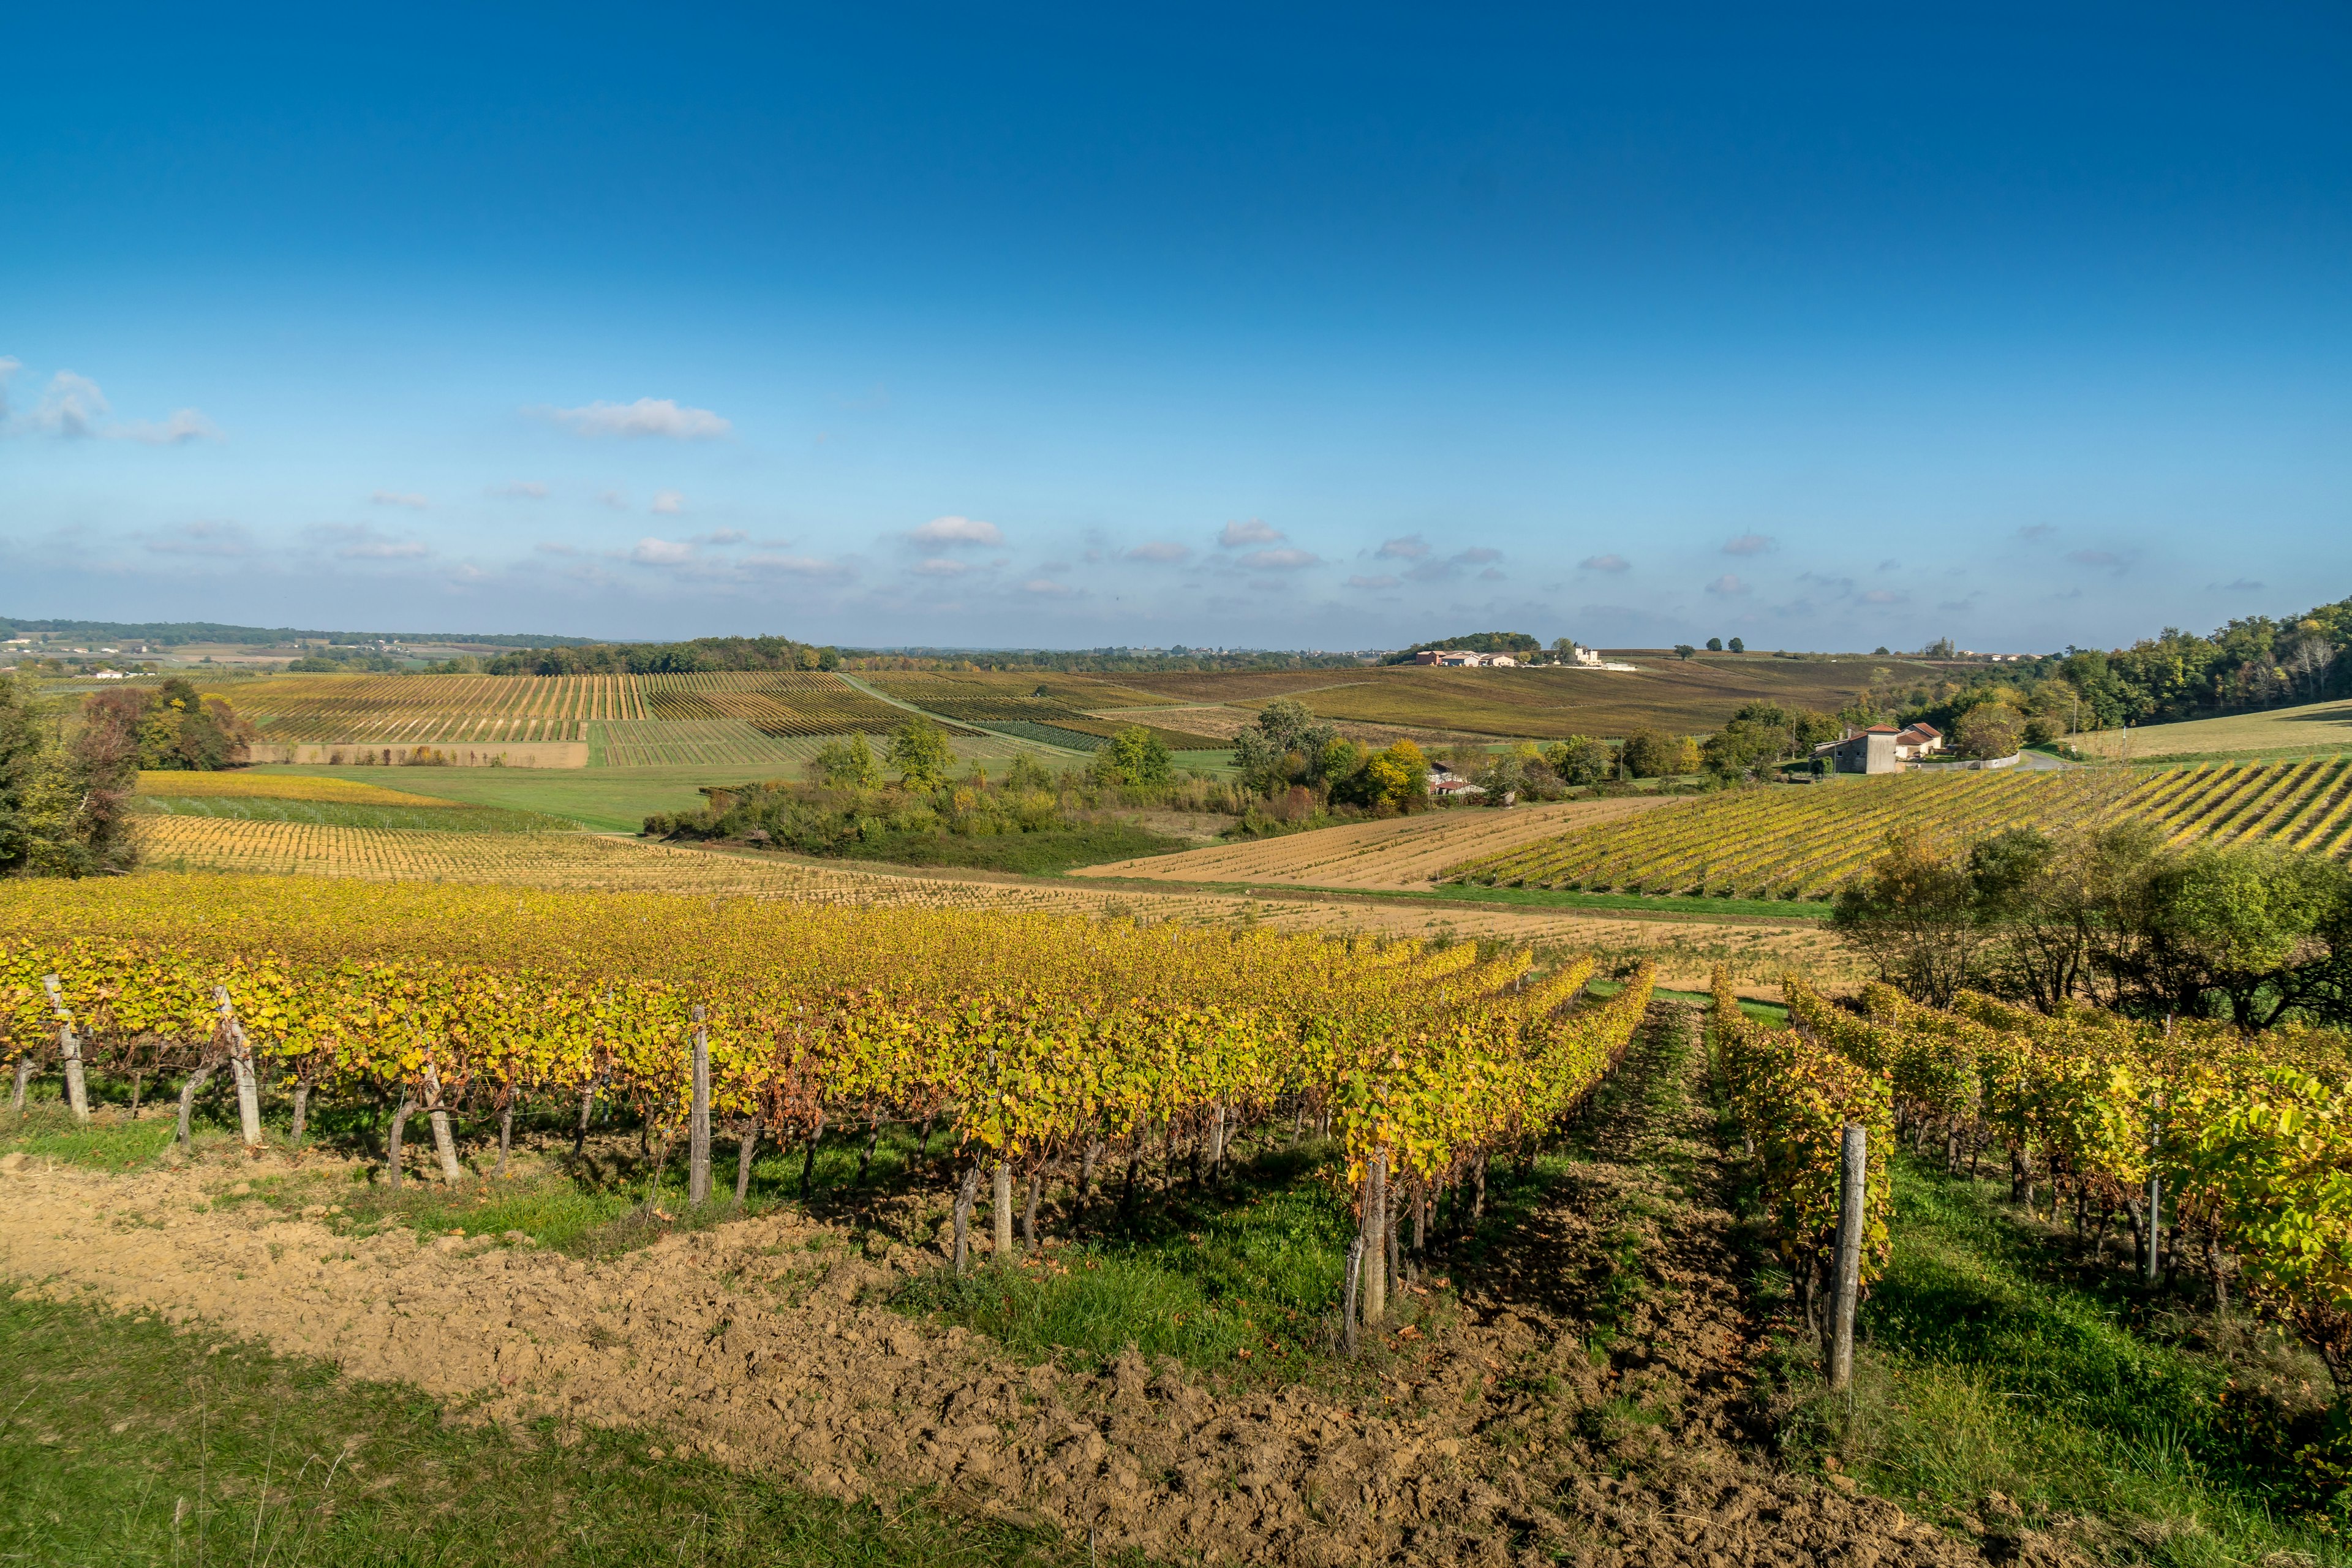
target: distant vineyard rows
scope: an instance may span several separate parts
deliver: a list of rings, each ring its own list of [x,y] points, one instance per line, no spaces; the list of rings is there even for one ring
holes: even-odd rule
[[[1919,775],[1727,794],[1654,811],[1631,820],[1597,825],[1446,868],[1446,879],[1534,888],[1757,898],[1823,898],[1875,853],[1888,830],[1914,826],[1961,842],[2017,826],[2052,826],[2106,816],[2142,817],[2161,826],[2171,840],[2269,841],[2339,857],[2352,854],[2352,759],[2326,759],[2176,770],[2134,776],[2096,771]]]

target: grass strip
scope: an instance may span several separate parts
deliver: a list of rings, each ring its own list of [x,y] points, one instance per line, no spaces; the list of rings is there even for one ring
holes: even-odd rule
[[[1783,1430],[1786,1451],[1803,1463],[1835,1458],[1869,1489],[1956,1524],[1998,1527],[2003,1516],[2044,1528],[2065,1520],[2103,1561],[2189,1565],[2290,1561],[2342,1564],[2352,1500],[2344,1483],[2352,1447],[2324,1408],[2325,1374],[2298,1345],[2245,1322],[2217,1323],[2200,1304],[2174,1294],[2144,1292],[2119,1268],[2077,1265],[2067,1244],[2010,1214],[2004,1186],[1952,1175],[1904,1153],[1895,1160],[1895,1258],[1864,1305],[1854,1394],[1849,1403],[1819,1393],[1800,1344],[1784,1348],[1796,1400]]]
[[[325,1364],[274,1358],[260,1347],[78,1307],[0,1296],[0,1561],[185,1567],[309,1563],[496,1568],[690,1563],[714,1567],[999,1568],[1084,1562],[1087,1548],[1036,1531],[950,1515],[920,1499],[887,1510],[807,1495],[773,1478],[741,1473],[684,1454],[659,1430],[575,1431],[467,1423],[412,1388],[348,1380]]]

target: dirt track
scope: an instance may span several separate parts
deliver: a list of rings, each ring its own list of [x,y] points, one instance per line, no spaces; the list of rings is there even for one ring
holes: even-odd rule
[[[1734,1439],[1749,1347],[1721,1198],[1722,1168],[1689,1091],[1696,1057],[1654,1031],[1596,1110],[1580,1173],[1462,1285],[1463,1325],[1395,1350],[1376,1383],[1344,1399],[1308,1385],[1232,1394],[1131,1355],[1097,1373],[1019,1365],[960,1329],[937,1333],[864,1298],[932,1260],[902,1245],[869,1260],[840,1232],[779,1216],[732,1224],[595,1265],[479,1238],[338,1237],[321,1224],[205,1206],[234,1171],[172,1171],[119,1179],[64,1169],[0,1174],[0,1271],[51,1300],[86,1299],[257,1338],[283,1353],[327,1357],[359,1377],[404,1380],[488,1420],[661,1425],[722,1462],[779,1468],[840,1497],[935,1484],[972,1510],[1044,1519],[1156,1555],[1272,1563],[1570,1561],[1587,1564],[1979,1563],[1981,1554],[1874,1500],[1856,1500],[1759,1466]],[[2054,1561],[2044,1542],[2008,1542],[2026,1561]]]

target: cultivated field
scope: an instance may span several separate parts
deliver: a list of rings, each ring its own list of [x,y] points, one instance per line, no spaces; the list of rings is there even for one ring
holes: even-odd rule
[[[501,885],[568,891],[659,892],[856,906],[1044,911],[1306,931],[1475,938],[1578,946],[1617,963],[1649,957],[1660,965],[1662,985],[1701,990],[1713,963],[1727,963],[1756,994],[1768,994],[1791,967],[1811,973],[1840,988],[1858,982],[1862,972],[1847,952],[1825,932],[1810,927],[1731,921],[1688,922],[1500,907],[1171,893],[912,871],[869,871],[780,857],[675,847],[593,834],[451,833],[181,817],[142,818],[140,837],[152,872],[228,871],[404,882]]]
[[[2133,760],[2231,753],[2284,753],[2352,751],[2352,700],[2339,700],[2217,718],[2134,728],[2128,735],[2128,753]],[[2126,753],[2126,735],[2120,729],[2069,737],[2087,755],[2118,758]]]
[[[1508,738],[1556,739],[1571,734],[1619,737],[1645,726],[1672,733],[1705,733],[1718,728],[1742,702],[1765,700],[1789,706],[1835,710],[1864,688],[1928,669],[1907,660],[1788,660],[1753,655],[1640,660],[1636,673],[1605,672],[1569,668],[1472,669],[1396,667],[1347,670],[1128,677],[1129,684],[1192,702],[1211,702],[1255,708],[1281,696],[1296,696],[1323,719]]]
[[[1343,889],[1391,889],[1424,887],[1445,869],[1465,861],[1669,804],[1670,797],[1637,797],[1560,803],[1495,810],[1470,808],[1307,831],[1273,838],[1218,845],[1176,854],[1076,868],[1071,875],[1186,882],[1267,883]]]
[[[1900,826],[1921,828],[1956,843],[2023,824],[2053,828],[2109,815],[2139,816],[2160,825],[2173,842],[2255,840],[2340,856],[2352,854],[2352,759],[2315,759],[2304,762],[2211,766],[2150,773],[2094,770],[1900,776],[1750,790],[1681,803],[1626,823],[1580,827],[1542,841],[1467,860],[1447,869],[1447,877],[1485,883],[1591,890],[1792,899],[1824,897],[1877,851],[1886,833]]]
[[[1083,683],[1066,678],[1056,686],[1027,676],[881,673],[858,678],[894,700],[961,723],[991,728],[1023,738],[1076,750],[1093,750],[1122,728],[1141,723],[1171,750],[1190,750],[1213,744],[1217,737],[1169,729],[1156,722],[1158,705],[1149,693],[1128,690],[1104,683]],[[1118,714],[1115,719],[1097,718],[1086,710],[1089,698]]]
[[[142,796],[183,799],[259,799],[319,802],[356,805],[414,807],[446,807],[457,804],[446,798],[388,788],[368,782],[328,776],[302,776],[244,772],[142,771],[137,790]]]

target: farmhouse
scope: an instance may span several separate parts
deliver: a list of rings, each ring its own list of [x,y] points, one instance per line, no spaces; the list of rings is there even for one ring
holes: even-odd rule
[[[1417,651],[1414,661],[1417,666],[1516,668],[1519,661],[1510,654],[1485,653],[1468,650],[1436,649]]]
[[[1944,749],[1945,740],[1940,731],[1932,725],[1918,723],[1902,730],[1895,738],[1895,754],[1901,760],[1906,762],[1921,761]]]
[[[1900,732],[1894,726],[1880,725],[1849,732],[1844,738],[1815,746],[1813,755],[1827,762],[1835,772],[1857,773],[1891,773],[1902,771],[1903,764],[1896,750]]]

